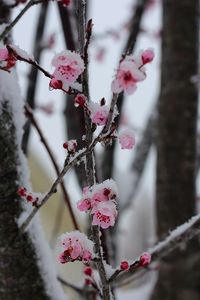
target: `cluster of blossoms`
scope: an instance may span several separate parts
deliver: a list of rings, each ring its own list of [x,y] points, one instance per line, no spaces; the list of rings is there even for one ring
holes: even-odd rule
[[[17,193],[20,197],[24,199],[33,206],[36,206],[40,204],[40,200],[41,200],[38,194],[34,194],[27,191],[25,187],[19,187],[19,188],[17,192]]]
[[[70,140],[64,143],[63,144],[63,148],[67,150],[68,152],[72,154],[75,153],[77,146],[77,141],[73,139],[74,140]]]
[[[93,218],[92,225],[98,225],[104,229],[105,229],[111,226],[114,226],[117,215],[116,203],[116,199],[118,195],[117,187],[115,182],[111,179],[103,182],[103,183],[95,185],[91,187],[87,187],[83,189],[83,198],[77,204],[77,208],[81,211],[86,212],[90,212]]]
[[[53,58],[52,63],[52,64],[55,68],[54,72],[53,72],[51,81],[50,82],[50,88],[57,89],[62,89],[68,92],[70,87],[71,88],[81,91],[81,84],[77,82],[78,77],[83,73],[84,69],[84,62],[79,53],[73,52],[69,50],[67,50],[58,54]]]
[[[144,51],[140,51],[140,52],[137,57],[132,56],[128,56],[124,59],[121,62],[117,71],[116,78],[113,80],[112,85],[112,92],[117,94],[123,91],[130,95],[131,94],[133,94],[137,87],[136,83],[142,81],[146,78],[145,65],[151,62],[154,58],[154,52],[152,49],[148,49]]]
[[[60,236],[61,241],[62,251],[60,255],[59,254],[59,259],[60,263],[64,264],[70,262],[78,261],[82,261],[87,264],[90,260],[94,258],[94,250],[93,252],[94,243],[90,240],[88,239],[86,235],[78,231],[71,231],[73,232],[68,232]]]
[[[15,66],[17,60],[15,56],[8,51],[6,47],[2,47],[4,48],[0,48],[0,68],[6,71],[10,71],[11,68]]]

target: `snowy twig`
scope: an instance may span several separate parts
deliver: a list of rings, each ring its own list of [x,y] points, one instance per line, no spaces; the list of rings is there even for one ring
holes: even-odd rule
[[[41,3],[45,1],[48,1],[46,0],[30,0],[21,11],[10,24],[6,26],[4,30],[0,35],[0,41],[5,38],[10,31],[17,23],[26,12],[28,9],[34,5]]]
[[[51,149],[47,141],[42,132],[40,127],[35,118],[30,107],[26,104],[25,105],[25,111],[26,115],[29,119],[33,126],[34,126],[40,137],[41,141],[46,149],[48,153],[53,165],[57,175],[58,177],[60,173],[59,168],[57,164]],[[70,215],[72,219],[73,224],[75,229],[79,230],[79,227],[74,214],[70,201],[69,196],[66,189],[64,184],[62,180],[60,183],[64,198],[66,204],[69,210]]]
[[[85,27],[86,23],[85,21],[86,5],[85,1],[78,1],[78,35],[80,47],[80,50],[83,55],[85,64],[85,68],[84,72],[82,76],[83,92],[89,102],[89,88],[88,67],[88,48],[91,36],[92,26],[92,20],[89,20],[87,26],[85,33]],[[92,238],[94,242],[95,246],[95,251],[98,257],[96,264],[99,274],[101,280],[102,288],[102,295],[104,300],[110,300],[110,287],[108,282],[104,265],[103,260],[101,248],[100,233],[99,226],[92,226]],[[87,179],[90,186],[94,185],[96,182],[95,171],[94,158],[94,154],[92,150],[86,157],[86,167],[85,167]],[[84,112],[85,118],[86,140],[87,146],[91,142],[92,138],[92,132],[91,121],[88,114],[88,112],[85,108]],[[104,129],[101,133],[105,133]]]
[[[186,243],[200,233],[200,213],[199,215],[192,217],[190,220],[176,228],[176,229],[172,231],[164,241],[158,243],[157,245],[147,251],[151,254],[152,260],[152,262],[161,259],[166,256],[174,250],[182,245]],[[136,260],[131,266],[129,270],[125,272],[117,274],[117,276],[115,276],[115,281],[113,282],[117,284],[117,286],[118,286],[135,273],[139,271],[139,268],[131,268],[138,260]],[[112,276],[114,276],[115,272],[110,278],[109,280],[111,280]]]

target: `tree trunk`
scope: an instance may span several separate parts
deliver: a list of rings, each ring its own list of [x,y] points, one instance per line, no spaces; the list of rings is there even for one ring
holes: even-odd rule
[[[173,229],[188,219],[195,214],[195,170],[196,148],[196,136],[198,93],[196,85],[192,83],[191,77],[198,74],[198,13],[199,5],[197,0],[192,1],[188,0],[177,1],[171,0],[163,0],[163,26],[162,63],[161,96],[159,108],[158,133],[157,192],[156,190],[157,204],[157,234],[159,239],[163,239],[169,231]],[[199,244],[197,240],[194,240],[189,243],[187,248],[180,249],[174,252],[161,262],[158,281],[151,299],[154,300],[160,299],[165,300],[195,300],[200,299],[200,261]]]
[[[46,300],[51,298],[46,293],[37,262],[38,259],[32,242],[27,234],[20,234],[17,221],[22,211],[21,204],[22,200],[17,196],[17,190],[19,185],[23,183],[21,159],[19,155],[20,147],[17,141],[17,137],[19,137],[21,128],[16,128],[15,124],[20,120],[14,120],[15,111],[13,109],[14,102],[19,104],[15,104],[15,108],[22,111],[22,106],[20,107],[20,99],[16,92],[14,81],[16,79],[13,74],[8,74],[4,71],[0,71],[0,299],[5,300]],[[4,5],[3,1],[0,1],[0,25],[8,21],[9,15],[9,9]]]

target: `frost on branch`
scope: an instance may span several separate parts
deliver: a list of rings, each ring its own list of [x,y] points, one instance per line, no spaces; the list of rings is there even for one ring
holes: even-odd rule
[[[68,232],[64,234],[60,237],[61,241],[62,249],[61,255],[60,253],[59,258],[60,263],[64,264],[69,262],[73,262],[77,260],[79,261],[83,261],[85,263],[89,262],[90,260],[94,258],[94,254],[93,250],[94,244],[91,240],[88,239],[86,235],[78,231],[71,231],[73,232]]]
[[[93,218],[92,225],[98,225],[105,229],[111,226],[114,226],[117,215],[116,200],[118,194],[118,190],[115,182],[111,179],[103,182],[103,183],[95,185],[91,187],[84,188],[83,193],[83,198],[77,204],[78,210],[86,212],[90,212]]]
[[[79,53],[73,52],[69,50],[67,50],[57,54],[54,58],[53,57],[52,64],[55,68],[54,72],[53,72],[51,81],[50,82],[50,87],[53,88],[61,88],[67,92],[67,90],[68,92],[70,87],[79,91],[82,89],[81,84],[77,82],[78,77],[83,73],[84,69],[84,62]]]
[[[144,66],[152,61],[154,57],[154,53],[152,49],[148,49],[144,51],[140,51],[140,52],[136,57],[132,55],[128,56],[125,57],[121,62],[117,71],[116,78],[113,80],[111,88],[112,88],[112,92],[117,94],[122,92],[123,91],[130,95],[134,93],[137,87],[137,82],[143,81],[146,77],[146,71]]]

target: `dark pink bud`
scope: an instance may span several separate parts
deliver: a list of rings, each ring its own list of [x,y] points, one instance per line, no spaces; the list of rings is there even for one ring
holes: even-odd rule
[[[122,261],[120,265],[120,269],[123,270],[128,270],[129,268],[129,263],[126,261]]]
[[[85,275],[90,276],[92,275],[92,268],[90,267],[85,267],[83,271]]]
[[[83,94],[77,94],[74,100],[74,103],[76,107],[84,107],[86,100],[86,96]]]
[[[54,78],[52,78],[49,84],[49,87],[53,89],[62,89],[62,82],[61,81]]]
[[[27,193],[26,188],[22,187],[19,187],[18,191],[17,192],[18,195],[22,197],[26,197],[26,191]]]
[[[144,51],[143,52],[141,57],[142,59],[143,65],[144,65],[151,62],[154,58],[154,51],[152,49],[148,49]]]

